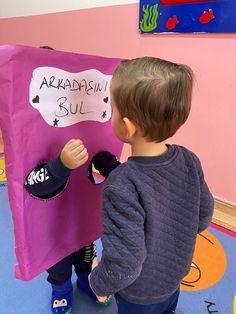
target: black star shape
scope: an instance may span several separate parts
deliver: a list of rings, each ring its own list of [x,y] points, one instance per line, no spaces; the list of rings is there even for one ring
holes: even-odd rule
[[[105,118],[107,115],[106,111],[104,111],[102,115],[102,118]]]
[[[59,120],[55,118],[53,122],[53,126],[58,126],[58,124]]]

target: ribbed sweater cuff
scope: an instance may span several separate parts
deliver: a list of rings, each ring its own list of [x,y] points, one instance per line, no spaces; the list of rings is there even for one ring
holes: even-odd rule
[[[106,292],[100,289],[99,284],[97,286],[97,283],[99,283],[99,280],[97,272],[99,271],[97,266],[92,272],[90,276],[90,284],[93,291],[97,296],[106,296],[106,295],[108,296]]]

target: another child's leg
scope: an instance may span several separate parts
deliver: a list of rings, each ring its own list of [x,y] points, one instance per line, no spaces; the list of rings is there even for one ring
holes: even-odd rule
[[[51,307],[52,313],[59,314],[64,313],[62,314],[67,314],[71,313],[72,309],[73,289],[71,278],[72,273],[73,253],[62,260],[47,270],[48,274],[49,274],[47,280],[51,283],[52,287]]]
[[[96,296],[95,295],[92,291],[89,285],[88,278],[89,274],[91,273],[93,260],[96,256],[95,248],[95,244],[91,243],[91,244],[84,247],[75,253],[74,258],[74,263],[75,271],[77,275],[78,279],[77,280],[77,284],[78,288],[82,289],[86,294],[94,300],[96,300]]]
[[[96,252],[96,248],[94,243],[91,243],[91,244],[84,247],[80,250],[75,253],[75,258],[74,262],[75,270],[76,273],[78,278],[77,280],[77,284],[78,288],[82,289],[92,300],[96,301],[100,304],[102,305],[106,305],[110,303],[111,299],[112,298],[108,298],[105,302],[98,302],[96,295],[94,294],[89,285],[88,277],[91,272],[93,267],[97,262]]]
[[[116,298],[118,309],[118,314],[171,314],[175,313],[175,310],[177,305],[179,294],[179,290],[177,290],[170,298],[163,302],[156,304],[135,304],[127,301],[118,294],[115,296]]]

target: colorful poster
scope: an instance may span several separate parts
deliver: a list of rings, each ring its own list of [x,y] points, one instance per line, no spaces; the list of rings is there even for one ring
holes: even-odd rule
[[[236,32],[236,0],[140,0],[139,29],[141,33],[217,33]]]
[[[102,184],[96,185],[88,180],[88,169],[89,161],[78,169],[72,172],[67,186],[62,193],[53,199],[45,200],[36,199],[27,193],[24,187],[24,183],[27,175],[34,167],[58,156],[61,150],[67,141],[78,138],[83,141],[88,150],[90,160],[97,151],[104,150],[109,150],[119,158],[123,144],[115,138],[110,124],[111,110],[109,100],[109,86],[113,71],[120,59],[109,58],[57,51],[46,49],[10,45],[12,46],[0,46],[0,101],[1,105],[0,116],[0,127],[3,133],[4,150],[9,199],[13,217],[15,237],[15,251],[18,263],[15,270],[16,277],[28,281],[66,256],[100,237],[102,229],[101,218],[101,204]],[[32,180],[42,180],[43,173],[38,173]]]

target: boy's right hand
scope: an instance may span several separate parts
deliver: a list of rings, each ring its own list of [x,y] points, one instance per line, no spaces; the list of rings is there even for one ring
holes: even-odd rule
[[[82,141],[78,139],[73,139],[66,143],[61,152],[60,156],[61,160],[65,167],[72,170],[77,168],[84,164],[88,159],[88,154],[87,150],[84,146]]]

